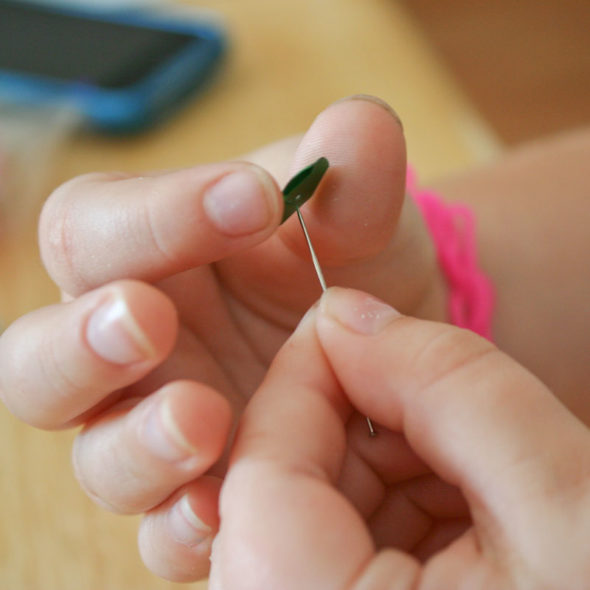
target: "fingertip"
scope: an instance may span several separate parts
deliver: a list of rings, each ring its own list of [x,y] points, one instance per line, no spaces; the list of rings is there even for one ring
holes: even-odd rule
[[[279,188],[273,178],[262,168],[250,163],[245,163],[219,179],[206,190],[203,199],[203,209],[209,220],[220,233],[232,238],[261,233],[267,233],[276,227],[282,214],[282,201]]]
[[[282,218],[284,203],[281,189],[275,177],[265,168],[253,162],[247,161],[243,163],[256,175],[258,181],[261,185],[267,199],[271,214],[269,226],[278,226]]]
[[[345,97],[332,104],[336,105],[356,100],[366,102],[377,106],[384,110],[387,114],[393,118],[399,126],[401,131],[403,132],[403,123],[397,111],[387,102],[383,99],[377,96],[363,93],[356,94]]]
[[[360,576],[350,588],[354,590],[364,590],[382,588],[390,590],[406,590],[417,587],[421,571],[420,562],[414,557],[404,552],[392,549],[384,549],[372,557],[363,570]]]
[[[167,384],[154,394],[143,399],[129,409],[126,405],[129,400],[115,406],[89,423],[76,438],[73,456],[79,482],[86,491],[103,506],[118,513],[135,514],[149,510],[159,505],[177,489],[196,478],[201,478],[221,458],[230,433],[231,413],[228,403],[217,392],[196,382],[178,381]],[[210,496],[219,493],[214,490],[206,493]]]
[[[193,548],[207,541],[211,542],[219,528],[219,522],[218,503],[222,482],[219,478],[210,476],[203,476],[188,486],[184,491],[184,495],[172,505],[167,515],[167,526],[173,539],[180,544]]]
[[[392,307],[381,300],[367,293],[351,289],[332,287],[323,294],[319,304],[320,318],[326,326],[334,322],[347,331],[360,336],[372,336],[383,330],[394,320],[402,317],[400,313]]]
[[[176,457],[186,458],[197,457],[202,468],[208,467],[219,459],[227,442],[233,418],[233,414],[230,403],[218,392],[206,386],[189,381],[176,381],[164,387],[159,393],[162,399],[152,412],[159,414],[158,426],[163,432],[162,436],[167,439],[167,443],[174,451]],[[155,441],[161,441],[157,436]],[[162,450],[163,455],[168,454]]]
[[[296,150],[291,172],[296,172],[304,165],[323,155],[329,159],[331,166],[338,166],[349,161],[353,157],[371,168],[375,168],[377,163],[393,170],[403,172],[403,179],[405,184],[405,169],[406,147],[400,118],[391,106],[380,98],[359,94],[337,100],[318,114],[301,140]],[[389,155],[394,155],[391,161],[376,159],[375,155],[380,155],[384,151]],[[352,133],[356,142],[348,142],[347,133]]]
[[[330,161],[330,167],[316,195],[304,209],[310,211],[306,221],[322,262],[327,265],[338,266],[365,259],[381,251],[390,241],[397,225],[405,195],[406,151],[404,135],[398,120],[381,102],[366,98],[355,97],[335,102],[318,115],[301,141],[296,152],[291,173],[295,172],[323,155]],[[295,240],[300,232],[291,234],[287,232],[286,237],[296,246]]]
[[[18,320],[3,334],[0,344],[2,351],[0,367],[3,396],[11,411],[22,420],[38,428],[53,429],[76,425],[91,410],[95,410],[115,392],[136,381],[152,370],[170,354],[175,342],[178,323],[175,307],[167,296],[152,286],[134,281],[121,281],[85,294],[67,303],[55,305],[31,312]]]
[[[135,281],[119,281],[108,286],[99,293],[98,301],[90,311],[84,328],[86,342],[91,350],[104,361],[118,365],[125,365],[143,361],[156,362],[166,357],[173,348],[176,338],[178,326],[177,312],[172,302],[164,293],[149,285]]]
[[[138,534],[138,544],[141,557],[146,566],[156,575],[173,582],[184,583],[197,581],[206,577],[210,568],[210,558],[212,544],[219,527],[219,518],[217,509],[221,480],[211,476],[203,476],[180,490],[164,503],[147,514],[142,521]]]

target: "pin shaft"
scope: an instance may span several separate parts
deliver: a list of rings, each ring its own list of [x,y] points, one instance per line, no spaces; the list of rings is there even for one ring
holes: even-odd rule
[[[296,212],[306,240],[311,256],[314,267],[321,286],[324,293],[327,289],[327,285],[316,254],[311,241],[308,231],[299,207],[296,207]]]
[[[298,206],[296,208],[296,212],[305,237],[315,270],[323,292],[327,291],[327,285],[321,268],[307,229],[305,222]],[[368,427],[370,436],[373,437],[377,435],[377,432],[370,418],[366,417]]]

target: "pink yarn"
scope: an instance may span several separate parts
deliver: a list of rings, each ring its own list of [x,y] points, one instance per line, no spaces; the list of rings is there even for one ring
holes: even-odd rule
[[[438,260],[449,287],[449,316],[452,323],[460,327],[468,329],[490,340],[492,339],[492,320],[495,296],[492,283],[478,266],[475,232],[475,217],[473,212],[467,205],[455,203],[446,203],[434,192],[427,190],[417,190],[413,170],[408,170],[407,180],[408,192],[414,199],[424,218],[435,243]]]

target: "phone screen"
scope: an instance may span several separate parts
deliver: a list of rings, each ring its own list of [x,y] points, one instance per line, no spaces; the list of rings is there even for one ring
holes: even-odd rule
[[[193,35],[110,22],[105,20],[87,18],[53,11],[40,6],[19,2],[0,0],[0,69],[76,82],[89,83],[105,88],[116,89],[133,85],[190,43],[199,42]]]

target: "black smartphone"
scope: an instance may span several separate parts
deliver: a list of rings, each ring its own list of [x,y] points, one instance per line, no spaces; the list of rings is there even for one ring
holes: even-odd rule
[[[93,127],[112,132],[131,132],[151,126],[177,108],[184,99],[206,85],[219,65],[227,45],[224,30],[218,23],[191,15],[139,10],[116,11],[82,8],[64,4],[48,5],[26,1],[0,0],[0,100],[20,103],[70,102]]]

